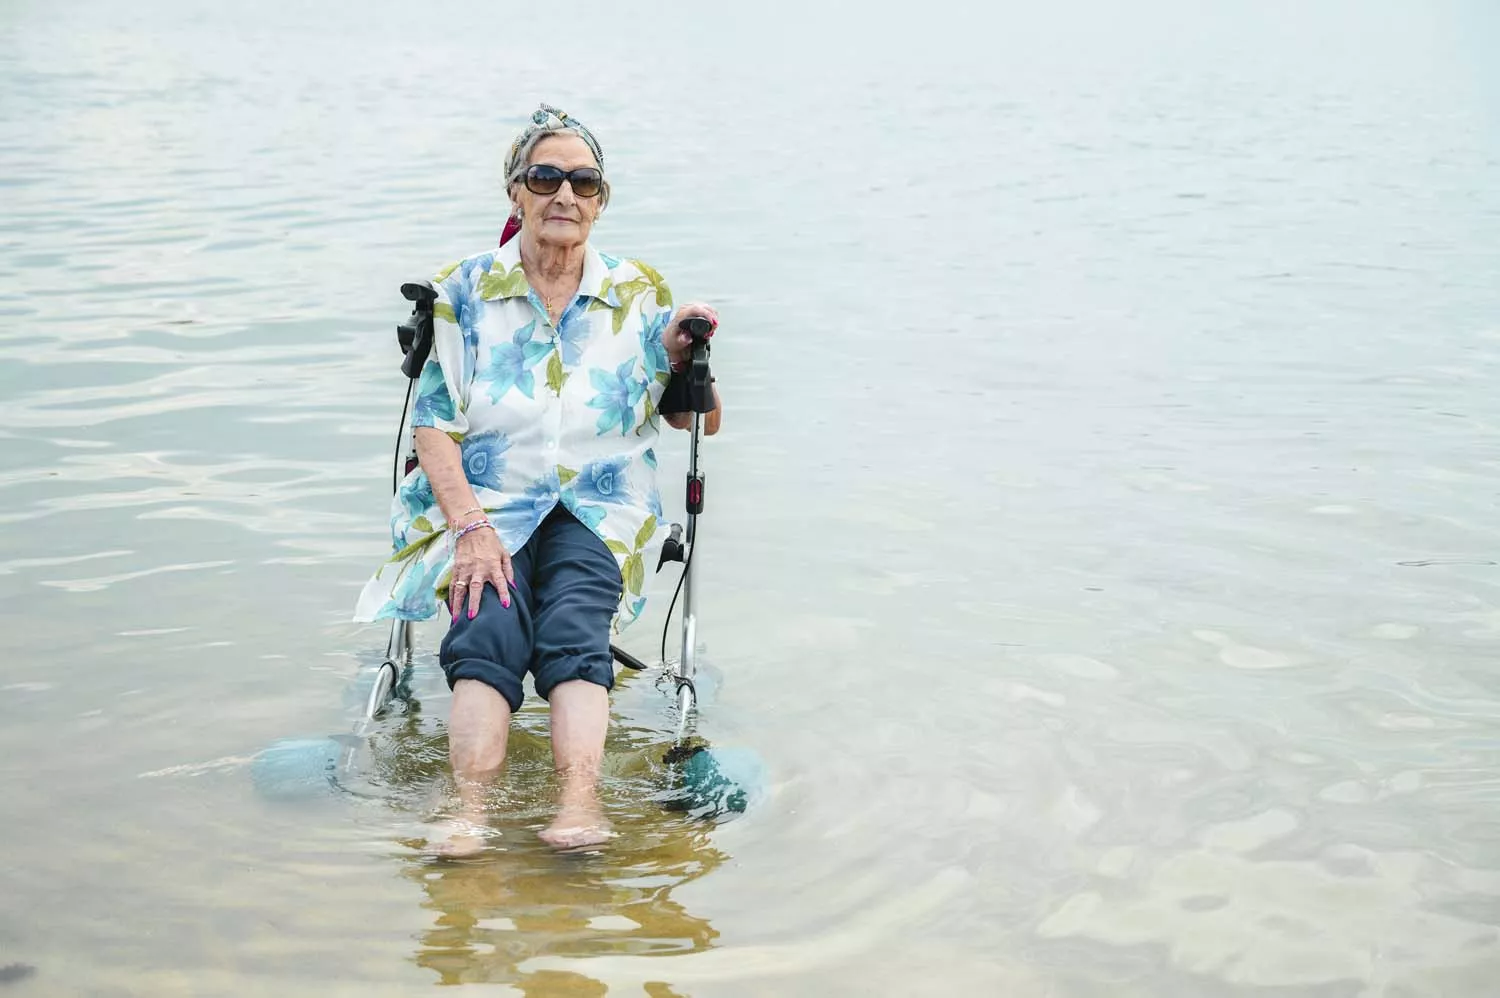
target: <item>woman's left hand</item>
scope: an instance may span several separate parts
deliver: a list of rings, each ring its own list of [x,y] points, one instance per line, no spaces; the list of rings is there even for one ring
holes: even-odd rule
[[[674,317],[673,324],[663,336],[663,343],[675,368],[685,364],[691,357],[692,338],[683,326],[683,320],[697,315],[709,319],[715,329],[718,324],[718,316],[715,310],[706,304],[694,302],[685,304],[678,309]],[[714,334],[710,330],[709,338]]]

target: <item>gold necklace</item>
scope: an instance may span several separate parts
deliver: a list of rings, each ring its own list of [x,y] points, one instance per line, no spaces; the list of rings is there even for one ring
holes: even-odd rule
[[[560,305],[553,296],[539,291],[538,293],[542,300],[549,317],[553,315],[555,306]],[[560,304],[566,304],[565,301]]]
[[[528,277],[528,284],[542,301],[549,318],[554,314],[554,297],[544,292],[538,285],[538,283],[531,281]]]

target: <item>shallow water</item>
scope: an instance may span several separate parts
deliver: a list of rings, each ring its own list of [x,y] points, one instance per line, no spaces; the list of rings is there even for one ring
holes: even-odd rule
[[[1481,996],[1500,975],[1500,679],[1500,289],[1500,21],[1489,3],[1103,3],[865,8],[578,5],[527,21],[493,8],[435,13],[415,4],[10,2],[0,23],[0,387],[4,400],[0,580],[10,652],[0,667],[0,968],[0,992],[19,995],[407,995],[441,983],[525,995]],[[503,213],[493,176],[522,115],[542,98],[574,111],[602,135],[617,193],[596,242],[653,261],[681,297],[715,301],[726,320],[714,357],[730,415],[703,453],[711,484],[702,547],[705,653],[721,682],[704,731],[761,753],[771,791],[744,819],[707,827],[654,807],[648,756],[671,723],[649,676],[623,683],[606,795],[621,836],[604,856],[557,858],[534,841],[550,794],[545,712],[527,711],[496,804],[504,848],[484,863],[433,865],[412,847],[445,797],[437,624],[423,629],[418,709],[383,726],[353,796],[297,807],[256,797],[247,760],[277,738],[348,731],[384,634],[348,623],[355,592],[384,553],[389,451],[402,389],[391,328],[406,315],[396,286],[494,242]],[[624,644],[653,656],[665,599]]]

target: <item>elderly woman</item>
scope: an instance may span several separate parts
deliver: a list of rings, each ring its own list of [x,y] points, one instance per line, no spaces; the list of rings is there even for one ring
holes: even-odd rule
[[[439,657],[453,695],[449,732],[450,757],[464,813],[441,852],[472,852],[483,845],[482,797],[504,762],[510,717],[523,703],[522,681],[528,670],[551,709],[551,740],[560,787],[559,811],[541,837],[559,849],[599,843],[611,834],[595,797],[614,676],[609,636],[641,616],[647,568],[655,565],[665,530],[655,478],[659,422],[685,428],[690,417],[657,413],[665,386],[690,357],[691,341],[680,322],[693,315],[718,320],[705,304],[676,307],[661,275],[646,263],[601,254],[588,239],[611,194],[600,146],[588,129],[561,111],[543,104],[513,144],[504,170],[512,210],[499,249],[468,257],[438,273],[434,351],[419,379],[413,421],[419,466],[402,482],[393,506],[393,556],[363,591],[357,619],[426,619],[445,603],[451,621]],[[717,393],[705,432],[716,432],[720,414]]]

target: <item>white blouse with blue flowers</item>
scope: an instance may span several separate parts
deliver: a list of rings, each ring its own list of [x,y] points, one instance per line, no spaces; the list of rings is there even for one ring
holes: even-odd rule
[[[507,550],[517,552],[558,502],[593,530],[616,556],[622,575],[622,596],[613,627],[621,631],[641,615],[648,566],[654,567],[664,533],[654,449],[659,429],[658,405],[671,372],[662,337],[672,318],[672,297],[660,274],[640,261],[615,259],[587,247],[579,292],[555,327],[521,270],[518,238],[495,250],[467,258],[437,274],[433,351],[419,377],[413,425],[440,428],[460,444],[465,475]],[[355,620],[431,618],[446,599],[453,564],[443,517],[426,474],[418,467],[403,479],[392,504],[392,556],[366,585],[358,601]]]

